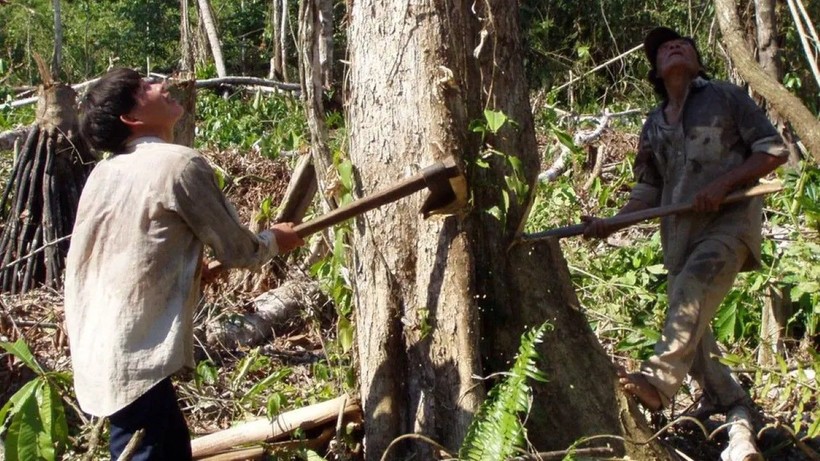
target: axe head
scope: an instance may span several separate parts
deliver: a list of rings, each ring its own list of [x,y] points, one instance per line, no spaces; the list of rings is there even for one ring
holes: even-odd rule
[[[422,172],[429,193],[420,210],[425,219],[434,214],[452,214],[465,207],[467,202],[467,190],[466,179],[462,174],[453,158],[449,157],[445,160],[425,168]]]

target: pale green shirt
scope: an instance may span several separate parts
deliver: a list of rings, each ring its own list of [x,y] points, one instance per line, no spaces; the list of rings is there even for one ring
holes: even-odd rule
[[[164,142],[158,138],[141,138],[129,144],[127,152],[102,161],[95,167],[85,186],[81,197],[66,263],[65,310],[77,398],[83,410],[95,416],[107,416],[128,405],[160,381],[184,367],[193,365],[193,313],[198,300],[203,244],[212,248],[215,258],[228,267],[257,267],[278,253],[275,238],[268,230],[256,236],[241,224],[235,211],[220,191],[211,168],[205,159],[192,149]]]

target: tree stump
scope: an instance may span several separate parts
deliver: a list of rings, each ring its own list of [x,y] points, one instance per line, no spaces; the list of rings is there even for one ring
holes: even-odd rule
[[[81,191],[95,161],[84,142],[80,139],[77,119],[76,92],[69,86],[58,83],[48,83],[40,87],[36,118],[19,153],[0,201],[0,212],[5,220],[0,241],[0,292],[23,293],[38,285],[60,287],[65,258],[69,244],[67,237],[71,234]]]

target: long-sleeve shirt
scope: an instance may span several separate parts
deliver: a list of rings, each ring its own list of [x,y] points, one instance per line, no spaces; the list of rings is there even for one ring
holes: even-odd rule
[[[634,168],[637,182],[630,196],[650,206],[667,205],[691,202],[699,191],[716,179],[739,166],[754,153],[763,153],[783,158],[788,154],[781,137],[763,112],[741,88],[730,83],[697,78],[691,86],[679,124],[667,124],[663,112],[663,105],[656,107],[649,115],[643,127]],[[682,267],[695,244],[707,238],[720,239],[739,239],[747,245],[751,255],[742,270],[751,270],[760,264],[761,245],[762,198],[758,197],[723,206],[719,212],[705,213],[685,213],[661,218],[661,234],[665,265],[671,273],[677,273]]]
[[[158,138],[145,137],[133,141],[125,152],[102,161],[93,170],[82,192],[67,259],[65,290],[65,313],[74,373],[75,390],[82,409],[93,415],[107,416],[131,403],[158,382],[186,366],[193,366],[193,315],[198,298],[203,245],[210,246],[217,260],[227,267],[257,267],[275,255],[278,249],[274,237],[268,230],[256,236],[241,224],[235,211],[219,189],[212,169],[204,158],[192,149],[164,142]]]

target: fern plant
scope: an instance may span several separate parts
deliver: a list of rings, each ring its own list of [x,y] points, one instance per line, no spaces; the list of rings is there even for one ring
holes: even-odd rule
[[[512,369],[506,373],[504,379],[490,390],[487,398],[482,404],[468,431],[459,453],[459,459],[480,461],[485,460],[500,460],[509,458],[524,446],[525,436],[524,419],[530,407],[532,392],[527,379],[545,382],[547,377],[536,367],[537,352],[536,345],[542,342],[543,336],[550,326],[547,322],[540,326],[525,333],[522,337],[522,341]]]

